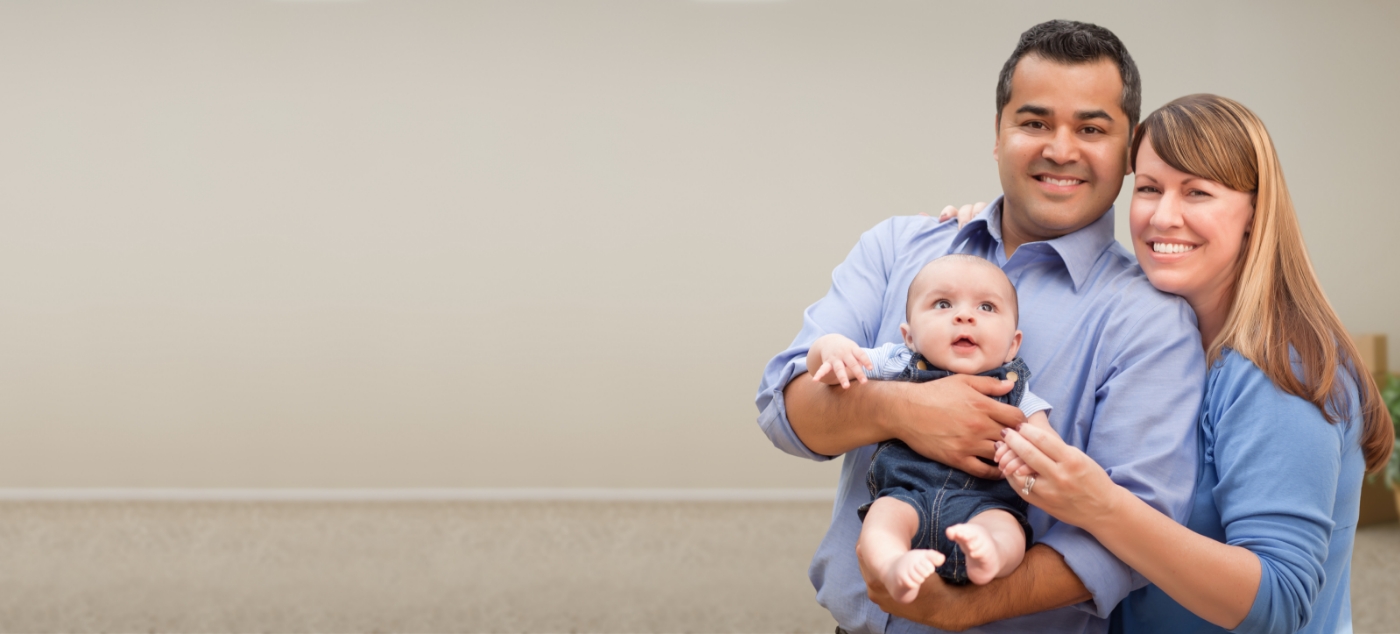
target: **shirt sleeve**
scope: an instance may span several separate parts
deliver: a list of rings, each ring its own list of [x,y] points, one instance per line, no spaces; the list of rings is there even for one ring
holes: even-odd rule
[[[1024,415],[1028,417],[1034,413],[1044,411],[1048,414],[1052,407],[1048,402],[1033,393],[1028,389],[1023,393],[1019,406]]]
[[[905,345],[898,343],[890,343],[865,351],[871,360],[874,370],[865,370],[866,377],[875,380],[892,380],[898,377],[908,365],[912,357],[912,351]]]
[[[1248,633],[1295,632],[1312,618],[1312,608],[1324,580],[1324,570],[1334,523],[1332,516],[1342,461],[1347,421],[1329,424],[1313,404],[1279,390],[1261,369],[1236,356],[1227,383],[1212,390],[1230,395],[1224,402],[1207,404],[1211,424],[1203,427],[1207,449],[1205,461],[1214,465],[1219,481],[1213,492],[1228,544],[1247,548],[1260,559],[1261,582],[1248,616],[1234,631]]]
[[[1079,443],[1088,455],[1104,468],[1112,480],[1178,522],[1184,521],[1194,487],[1198,458],[1196,438],[1197,411],[1203,394],[1205,363],[1194,318],[1185,302],[1173,301],[1135,314],[1142,316],[1133,323],[1108,324],[1100,340],[1124,342],[1098,360],[1103,377],[1095,393],[1095,415],[1086,441]],[[1081,528],[1055,521],[1037,541],[1056,549],[1092,595],[1092,600],[1075,606],[1105,619],[1127,594],[1146,582]],[[1144,408],[1144,404],[1159,404],[1162,408]]]
[[[805,355],[813,341],[824,334],[840,332],[864,348],[873,348],[881,323],[884,297],[895,258],[895,245],[900,219],[896,217],[885,220],[863,234],[848,256],[832,273],[832,284],[827,294],[804,311],[802,329],[789,347],[772,358],[766,366],[755,401],[759,412],[758,423],[764,433],[776,447],[790,454],[815,460],[828,460],[832,458],[809,450],[791,429],[782,392],[791,380],[806,371]]]

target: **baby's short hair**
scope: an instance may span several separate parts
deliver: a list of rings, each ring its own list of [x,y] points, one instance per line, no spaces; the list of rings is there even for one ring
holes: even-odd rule
[[[933,259],[924,265],[911,281],[906,296],[906,322],[908,321],[913,289],[920,278],[933,269],[940,263],[963,262],[979,266],[984,266],[996,271],[1001,279],[1005,280],[1009,293],[1011,308],[1016,325],[1019,326],[1019,301],[1016,289],[1002,269],[985,258],[969,254],[953,253]]]

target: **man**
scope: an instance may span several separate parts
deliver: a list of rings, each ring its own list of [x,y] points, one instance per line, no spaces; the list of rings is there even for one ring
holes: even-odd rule
[[[1114,242],[1112,204],[1128,171],[1129,140],[1140,110],[1140,80],[1131,57],[1111,31],[1090,24],[1051,20],[1025,32],[1001,72],[997,93],[995,156],[1004,194],[964,227],[924,217],[892,217],[864,234],[847,259],[834,272],[830,293],[805,311],[803,328],[790,348],[769,361],[756,400],[763,430],[779,449],[818,461],[845,455],[833,521],[808,571],[819,599],[847,632],[929,632],[931,626],[950,630],[1100,632],[1117,602],[1144,582],[1081,529],[1059,523],[1033,507],[1029,518],[1037,540],[1016,572],[983,586],[950,586],[931,576],[912,605],[894,602],[875,584],[867,589],[854,547],[861,526],[855,509],[871,499],[864,478],[876,443],[896,437],[924,456],[983,477],[1000,478],[998,470],[978,458],[991,458],[1002,428],[1023,422],[1019,409],[990,399],[1012,387],[985,377],[952,377],[928,383],[870,382],[844,390],[814,383],[804,374],[806,349],[818,336],[836,331],[867,347],[898,340],[906,290],[914,274],[930,259],[952,252],[973,253],[1000,265],[1017,287],[1021,305],[1022,355],[1032,369],[1031,387],[1054,406],[1050,423],[1065,440],[1086,451],[1119,483],[1174,519],[1183,517],[1196,472],[1195,417],[1206,373],[1193,313],[1181,299],[1153,290],[1128,252]]]

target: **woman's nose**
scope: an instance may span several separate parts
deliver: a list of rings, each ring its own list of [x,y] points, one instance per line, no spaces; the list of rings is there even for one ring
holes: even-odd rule
[[[1173,193],[1169,192],[1162,196],[1155,208],[1150,218],[1151,225],[1157,229],[1162,230],[1180,227],[1182,223],[1181,204],[1180,198]]]

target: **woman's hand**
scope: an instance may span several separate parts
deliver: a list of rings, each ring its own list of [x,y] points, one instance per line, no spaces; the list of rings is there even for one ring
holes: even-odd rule
[[[978,202],[970,205],[963,205],[960,207],[948,206],[943,209],[938,218],[940,222],[946,221],[950,219],[957,218],[959,228],[964,225],[984,209],[988,204],[984,202]]]
[[[1066,444],[1053,432],[1034,425],[1022,425],[1019,430],[1007,429],[1004,435],[1004,446],[999,446],[997,458],[1008,481],[1022,498],[1063,522],[1083,528],[1109,519],[1115,511],[1120,496],[1129,493],[1112,481],[1104,470],[1091,458],[1078,449]]]

